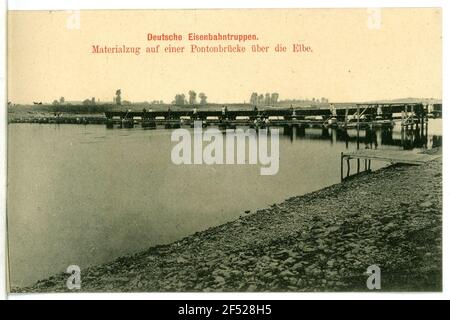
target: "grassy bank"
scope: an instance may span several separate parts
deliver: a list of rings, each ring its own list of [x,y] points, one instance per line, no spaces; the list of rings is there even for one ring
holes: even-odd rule
[[[229,223],[197,233],[169,245],[157,246],[135,255],[123,257],[107,264],[91,267],[81,271],[82,291],[325,291],[366,291],[367,267],[376,264],[381,268],[381,291],[441,291],[442,187],[441,159],[421,166],[393,166],[348,180],[342,183],[303,196],[295,197]],[[68,291],[65,286],[67,274],[61,274],[38,282],[32,287],[13,290],[21,292],[41,292]]]

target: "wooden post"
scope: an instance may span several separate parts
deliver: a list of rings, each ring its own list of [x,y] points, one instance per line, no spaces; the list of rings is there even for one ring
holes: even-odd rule
[[[360,160],[358,157],[357,162],[357,172],[359,175],[360,171]]]
[[[360,108],[358,104],[357,107],[357,150],[359,150],[359,130],[360,114]]]
[[[346,161],[347,159],[347,177],[349,177],[350,171],[350,159],[347,155]]]
[[[340,171],[341,183],[343,180],[343,152],[341,152],[340,167]]]
[[[402,147],[404,146],[405,132],[405,128],[402,123],[401,130],[401,143]]]
[[[421,127],[421,131],[420,135],[421,137],[422,143],[423,145],[424,139],[424,130],[425,114],[425,108],[422,104],[421,112],[420,121]]]
[[[344,123],[344,127],[345,129],[347,128],[348,114],[348,106],[346,106],[345,113]]]

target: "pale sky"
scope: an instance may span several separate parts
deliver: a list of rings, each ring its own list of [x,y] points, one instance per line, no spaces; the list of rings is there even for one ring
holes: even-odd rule
[[[95,97],[103,101],[111,101],[117,88],[122,89],[123,99],[134,101],[163,100],[168,103],[172,101],[176,93],[205,92],[209,102],[248,102],[252,92],[279,92],[280,99],[325,97],[335,102],[363,101],[409,97],[442,98],[442,64],[441,9],[404,9],[381,9],[379,21],[365,9],[181,10],[171,11],[167,10],[81,11],[77,30],[77,16],[65,11],[8,12],[8,99],[15,103],[29,103],[33,101],[50,102],[62,96],[68,101]],[[259,40],[239,44],[247,46],[257,44],[270,46],[270,53],[218,54],[151,54],[145,53],[145,47],[160,44],[163,48],[168,45],[187,46],[194,43],[201,45],[236,44],[231,42],[149,42],[146,37],[148,32],[170,34],[175,32],[187,39],[188,32],[257,34]],[[91,54],[94,44],[111,46],[122,45],[142,47],[140,55]],[[293,43],[304,43],[313,49],[312,53],[291,53]],[[286,45],[288,53],[274,53],[273,49],[277,43]]]

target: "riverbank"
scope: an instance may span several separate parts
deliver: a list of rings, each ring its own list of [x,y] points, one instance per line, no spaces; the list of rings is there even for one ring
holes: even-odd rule
[[[381,268],[381,281],[382,291],[440,291],[442,274],[441,260],[442,222],[442,159],[419,166],[393,166],[368,174],[362,175],[318,191],[290,199],[223,225],[200,232],[168,245],[157,246],[141,253],[120,258],[113,262],[81,270],[82,291],[96,292],[123,291],[293,291],[367,291],[365,273],[368,266],[376,264]],[[12,290],[16,292],[44,292],[67,291],[65,284],[68,275],[60,274],[39,282],[31,287]]]

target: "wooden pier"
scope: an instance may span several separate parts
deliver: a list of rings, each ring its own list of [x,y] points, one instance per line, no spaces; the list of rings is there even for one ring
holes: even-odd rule
[[[357,174],[361,172],[360,164],[360,160],[364,160],[364,171],[370,171],[371,161],[374,160],[389,162],[392,164],[398,163],[414,165],[420,165],[439,158],[442,155],[435,155],[420,153],[420,151],[412,150],[411,151],[405,150],[391,150],[364,149],[351,152],[341,152],[341,182],[346,178],[350,177],[350,159],[357,159]],[[344,160],[347,164],[347,173],[344,179]]]

